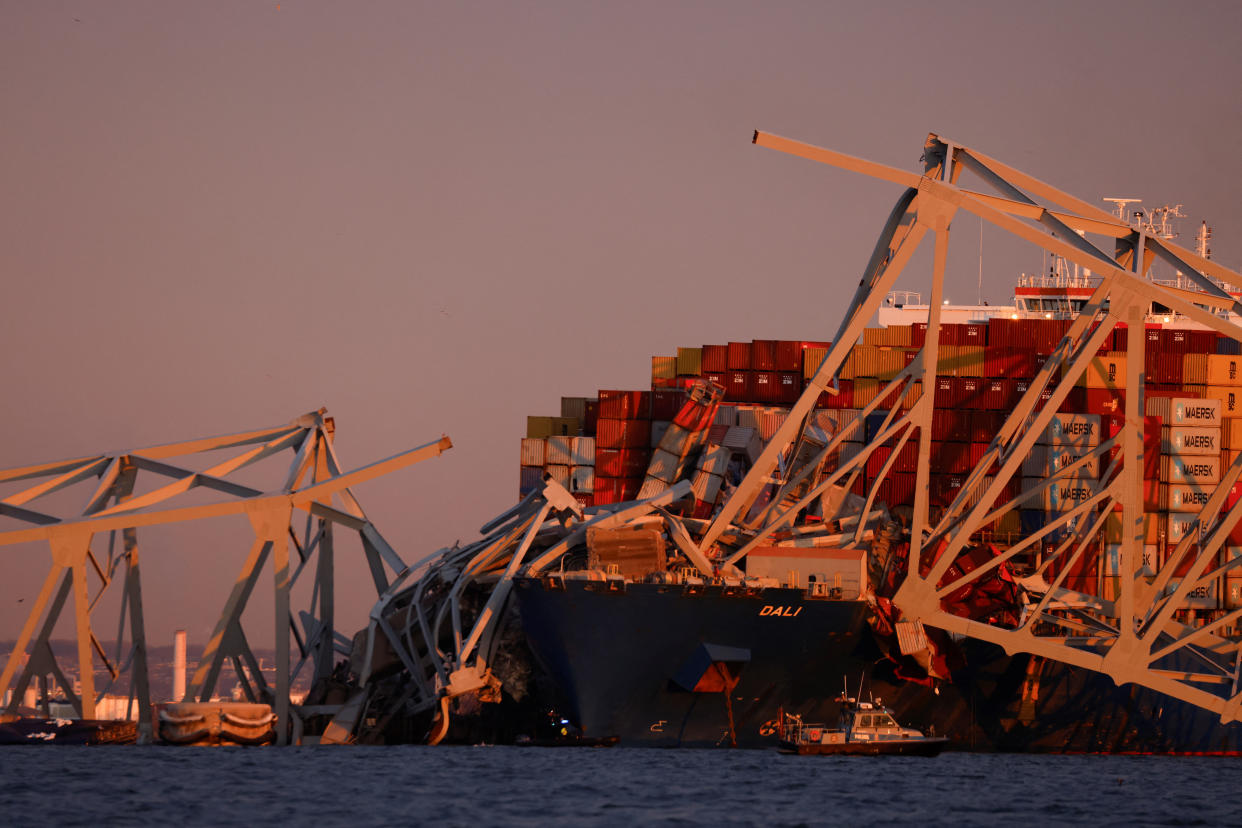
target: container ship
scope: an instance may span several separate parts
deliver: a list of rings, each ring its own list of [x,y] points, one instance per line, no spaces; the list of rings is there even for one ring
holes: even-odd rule
[[[860,682],[911,727],[948,736],[958,748],[1098,752],[1231,753],[1242,751],[1237,709],[1238,620],[1242,610],[1242,527],[1233,507],[1242,499],[1242,365],[1232,273],[1209,261],[1206,224],[1195,254],[1065,196],[1074,214],[1040,208],[1064,228],[1080,223],[1117,241],[1115,254],[1056,241],[1052,272],[1019,281],[1013,306],[957,308],[886,292],[917,226],[947,242],[948,224],[935,219],[945,203],[968,207],[1003,225],[1011,213],[1047,222],[1008,188],[1005,201],[964,191],[954,183],[962,167],[1012,176],[1050,201],[1054,192],[984,156],[930,136],[924,170],[898,202],[835,340],[758,340],[687,346],[651,359],[651,387],[561,398],[559,409],[530,416],[519,448],[519,504],[482,528],[480,541],[439,551],[392,586],[354,641],[347,680],[335,692],[348,702],[324,732],[327,740],[503,740],[549,728],[564,739],[616,737],[621,745],[774,747],[782,714],[830,720],[842,682]],[[1185,267],[1166,285],[1145,269],[1132,277],[1152,286],[1154,299],[1124,282],[1143,245]],[[768,136],[765,146],[850,168],[855,159]],[[1125,628],[1132,624],[1145,651],[1135,651]]]

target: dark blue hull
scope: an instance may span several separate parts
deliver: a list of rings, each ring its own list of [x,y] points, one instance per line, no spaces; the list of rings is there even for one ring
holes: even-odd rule
[[[775,722],[782,710],[812,721],[832,721],[838,710],[833,700],[847,680],[852,694],[865,674],[865,694],[879,696],[904,724],[949,738],[956,749],[1070,752],[1242,753],[1242,724],[1222,725],[1216,715],[1138,687],[1116,687],[1107,676],[1049,661],[1034,668],[1028,655],[1009,656],[991,645],[969,641],[963,645],[966,666],[936,690],[898,678],[872,635],[865,602],[813,599],[796,589],[772,589],[748,592],[720,587],[632,584],[614,589],[600,581],[522,579],[515,590],[528,645],[568,701],[568,715],[589,737],[618,737],[622,746],[704,747],[729,745],[732,735],[739,747],[777,747]],[[727,662],[737,681],[728,704],[722,688],[704,682],[704,668],[714,660]]]

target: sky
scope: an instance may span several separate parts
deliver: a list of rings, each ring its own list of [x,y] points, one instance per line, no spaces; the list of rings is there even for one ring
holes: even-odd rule
[[[372,520],[407,562],[477,535],[478,528],[515,501],[526,415],[559,413],[559,398],[648,385],[651,356],[729,340],[831,338],[900,187],[752,146],[757,128],[916,172],[929,131],[987,153],[1103,208],[1108,195],[1183,206],[1182,244],[1205,218],[1214,227],[1213,259],[1242,268],[1242,207],[1232,191],[1242,178],[1241,5],[1235,2],[625,2],[37,2],[0,1],[0,291],[0,468],[277,425],[324,405],[336,421],[338,455],[350,469],[449,434],[451,452],[354,489]],[[154,530],[141,535],[149,638],[166,644],[179,626],[200,642],[209,632],[250,543],[245,521]],[[963,215],[954,225],[947,298],[1007,304],[1017,274],[1041,269],[1041,252]],[[49,565],[44,545],[0,546],[0,640],[15,638]],[[347,634],[362,626],[374,598],[359,557],[341,554],[338,621]],[[257,644],[271,643],[270,579],[262,581],[246,624]],[[898,285],[926,290],[927,250]]]

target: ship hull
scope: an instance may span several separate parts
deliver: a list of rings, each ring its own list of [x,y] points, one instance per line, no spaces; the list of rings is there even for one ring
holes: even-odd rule
[[[952,749],[1048,752],[1242,754],[1242,725],[1222,725],[1217,715],[1137,686],[1118,687],[1105,675],[1023,655],[1010,656],[990,644],[962,641],[965,666],[935,687],[897,677],[867,623],[868,605],[860,601],[810,599],[799,589],[772,589],[748,592],[723,588],[645,584],[609,585],[605,582],[520,579],[515,590],[528,646],[566,699],[568,716],[590,737],[617,737],[621,746],[775,748],[780,741],[774,725],[782,712],[799,714],[806,720],[832,720],[838,711],[833,700],[847,681],[852,692],[866,676],[865,694],[879,696],[904,724],[948,738]],[[727,660],[737,682],[727,703],[721,689],[694,687],[711,655]]]

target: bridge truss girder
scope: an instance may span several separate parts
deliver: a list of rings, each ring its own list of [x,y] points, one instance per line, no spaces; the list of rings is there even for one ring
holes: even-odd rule
[[[53,675],[81,718],[94,719],[98,699],[124,673],[129,672],[131,705],[137,703],[140,742],[152,740],[151,700],[137,528],[232,515],[247,515],[256,538],[226,602],[184,699],[206,701],[213,695],[225,660],[230,660],[248,699],[271,703],[279,722],[278,741],[283,744],[301,723],[301,715],[333,711],[298,711],[289,700],[290,685],[304,665],[311,664],[314,679],[327,678],[333,670],[336,651],[333,533],[336,527],[357,532],[378,595],[388,588],[390,571],[400,578],[408,568],[371,523],[349,487],[435,456],[452,447],[447,437],[350,472],[342,472],[333,445],[334,423],[322,408],[282,426],[0,471],[0,483],[38,481],[0,501],[0,515],[29,526],[0,532],[0,546],[39,541],[48,543],[51,565],[0,677],[0,697],[14,689],[8,712],[13,712],[31,682],[37,680],[47,703],[46,676]],[[243,629],[242,614],[268,560],[272,561],[275,608],[276,687],[267,687]],[[49,640],[72,594],[81,694],[75,692],[52,652]],[[92,625],[92,613],[109,586],[120,579],[122,588],[114,654],[109,658]],[[239,483],[230,475],[286,450],[294,452],[283,478],[266,490]],[[96,479],[82,510],[64,517],[32,508],[41,498]],[[308,568],[313,575],[310,605],[295,616],[290,605],[291,588]],[[181,505],[187,491],[207,487],[231,498],[207,505]],[[200,471],[190,467],[196,454],[235,449],[240,453]],[[139,476],[170,481],[138,496],[134,493]],[[96,656],[110,675],[106,686],[97,694],[94,679]],[[296,641],[300,659],[290,666],[290,644]],[[90,572],[98,583],[92,596]],[[106,536],[106,551],[95,541]]]
[[[925,172],[916,174],[758,131],[755,144],[906,186],[885,227],[827,357],[792,412],[702,539],[704,552],[753,501],[787,447],[797,443],[821,392],[832,392],[845,359],[927,232],[934,235],[935,247],[926,341],[912,364],[894,378],[858,418],[887,409],[881,433],[815,491],[859,472],[876,447],[894,438],[901,441],[880,476],[888,475],[900,446],[917,430],[918,458],[910,553],[893,602],[907,620],[995,643],[1010,653],[1029,653],[1104,673],[1117,683],[1141,685],[1217,713],[1225,723],[1242,718],[1239,677],[1242,654],[1237,642],[1214,634],[1242,618],[1240,609],[1196,630],[1173,621],[1173,614],[1193,590],[1222,576],[1242,559],[1213,564],[1228,534],[1242,518],[1242,503],[1225,510],[1226,494],[1242,473],[1242,457],[1230,466],[1199,515],[1196,526],[1174,550],[1151,582],[1139,573],[1143,541],[1142,500],[1144,316],[1153,302],[1160,303],[1213,331],[1242,341],[1242,330],[1212,311],[1242,312],[1242,307],[1220,284],[1242,290],[1242,276],[1159,237],[1150,236],[1103,211],[977,151],[932,134],[924,145]],[[933,523],[929,507],[931,429],[944,275],[952,219],[960,209],[1100,275],[1101,283],[970,474],[956,499]],[[1103,475],[1100,493],[986,564],[945,584],[946,573],[967,549],[971,536],[1043,491],[1035,488],[1006,503],[995,502],[1107,336],[1119,322],[1128,326],[1125,424],[1120,434],[1090,452],[1101,459],[1116,445],[1120,456]],[[1042,580],[1053,560],[1069,561],[1015,629],[966,618],[945,610],[944,601],[953,591],[995,575],[995,569],[1057,530],[1068,530],[1067,537],[1035,574]],[[1120,589],[1116,602],[1060,588],[1070,565],[1081,558],[1112,509],[1121,510]],[[788,508],[763,513],[758,536],[729,559],[731,563],[796,516],[809,498]],[[1156,258],[1178,268],[1199,288],[1194,291],[1169,288],[1143,278]],[[995,195],[965,190],[957,184],[966,169],[997,191]],[[1092,608],[1085,618],[1074,620],[1056,612],[1067,598]],[[916,380],[922,380],[922,397],[906,412],[899,411],[902,393]],[[1168,670],[1160,663],[1180,653],[1197,668]],[[924,575],[915,564],[924,550],[935,550],[935,561]],[[1058,472],[1047,485],[1072,476],[1090,457]],[[1111,255],[1090,241],[1086,233],[1114,241]],[[1171,591],[1173,576],[1198,547],[1188,571]],[[1041,409],[1039,402],[1046,389],[1052,394]]]

